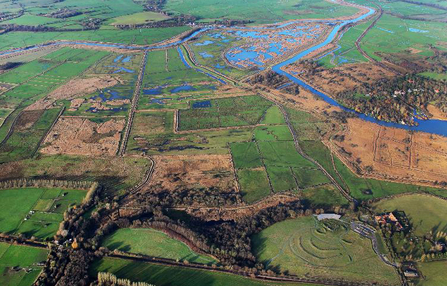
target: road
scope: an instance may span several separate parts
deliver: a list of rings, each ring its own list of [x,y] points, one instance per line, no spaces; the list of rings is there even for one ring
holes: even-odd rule
[[[140,68],[139,73],[132,100],[131,107],[129,111],[128,118],[127,122],[118,153],[119,156],[123,156],[125,152],[127,145],[135,114],[139,100],[140,95],[142,86],[142,82],[144,78],[144,73],[146,68],[147,62],[148,51],[145,51]]]

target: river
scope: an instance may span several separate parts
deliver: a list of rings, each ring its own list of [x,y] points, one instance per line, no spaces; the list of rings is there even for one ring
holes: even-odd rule
[[[299,60],[313,52],[331,43],[336,38],[339,31],[345,26],[349,24],[358,22],[373,14],[375,10],[368,7],[369,11],[361,16],[355,19],[343,21],[335,26],[327,38],[321,43],[301,52],[293,57],[272,67],[272,70],[288,78],[295,83],[315,94],[331,105],[336,106],[346,111],[356,113],[358,117],[364,120],[378,124],[382,126],[399,128],[409,130],[419,131],[446,136],[447,136],[447,121],[431,119],[425,120],[415,118],[415,122],[419,125],[415,126],[410,126],[402,124],[382,121],[370,116],[356,112],[353,110],[345,107],[329,96],[315,89],[284,70],[282,68]]]

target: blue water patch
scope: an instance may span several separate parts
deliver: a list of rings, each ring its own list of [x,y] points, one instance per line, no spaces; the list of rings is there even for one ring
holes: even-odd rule
[[[204,42],[200,43],[196,43],[193,45],[198,46],[206,46],[214,43],[214,41],[206,40]]]
[[[278,54],[276,55],[281,55],[284,53],[280,50],[282,49],[282,45],[279,43],[270,43],[270,46],[268,50],[269,53],[273,53],[271,52]],[[286,51],[286,49],[283,50]]]
[[[129,97],[123,96],[122,97],[118,91],[110,90],[106,90],[108,91],[102,91],[97,95],[90,98],[90,99],[95,100],[97,100],[99,97],[103,103],[104,102],[121,99],[126,99]]]
[[[260,66],[264,64],[256,59],[261,55],[258,52],[254,51],[254,47],[252,47],[248,49],[240,48],[236,48],[229,52],[226,56],[228,60],[237,65],[241,67],[243,66],[237,63],[244,61],[248,61],[253,64]],[[271,56],[267,54],[266,58],[271,58]]]
[[[384,31],[388,33],[394,34],[394,31],[389,30],[379,27],[376,28],[383,31]]]
[[[119,69],[113,72],[114,74],[124,72],[131,73],[135,73],[135,71],[122,67],[119,67]]]
[[[203,58],[213,58],[214,56],[210,54],[209,54],[206,52],[199,52],[199,53],[202,57]]]
[[[177,50],[182,61],[187,68],[191,68],[191,67],[187,62],[184,57],[183,53],[180,48],[179,46],[177,49]]]
[[[152,98],[150,102],[153,104],[165,105],[166,104],[165,100],[171,100],[171,98]]]
[[[220,33],[212,33],[214,34],[209,34],[210,37],[216,39],[226,39],[226,37]]]
[[[211,101],[209,100],[205,100],[207,101],[201,101],[195,102],[192,104],[192,108],[194,109],[205,108],[210,108],[211,106]]]
[[[104,112],[115,112],[124,111],[128,108],[121,107],[118,107],[112,108],[108,110],[99,110],[93,107],[91,107],[85,111],[93,113]]]
[[[218,69],[223,69],[227,66],[223,65],[220,65],[218,62],[214,67]]]
[[[163,87],[156,87],[158,88],[151,89],[147,89],[143,90],[143,94],[146,95],[157,95],[162,94],[162,91]]]
[[[133,56],[128,56],[121,61],[124,63],[130,62],[130,61],[132,57]]]
[[[277,90],[280,90],[286,87],[291,85],[293,82],[288,82],[278,87]]]
[[[193,87],[189,85],[184,85],[182,86],[176,87],[170,90],[171,93],[176,93],[186,91],[193,91],[197,90]]]
[[[417,28],[409,28],[410,33],[411,32],[420,33],[429,33],[429,31],[425,30],[415,29]]]
[[[119,62],[123,56],[124,55],[120,55],[118,56],[114,59],[115,64],[116,63]]]
[[[110,68],[114,68],[117,69],[113,72],[114,74],[122,72],[132,73],[136,73],[134,72],[136,71],[132,70],[122,67],[120,67],[116,65],[111,65],[113,66],[105,66]]]
[[[235,34],[241,37],[248,37],[256,39],[267,39],[268,37],[268,35],[259,34],[259,32],[255,31],[236,31],[236,33]]]

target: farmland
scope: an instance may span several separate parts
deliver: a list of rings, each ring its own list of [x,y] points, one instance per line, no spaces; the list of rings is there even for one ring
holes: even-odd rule
[[[444,285],[447,254],[446,192],[447,182],[447,103],[446,73],[447,67],[446,5],[443,1],[291,0],[103,0],[0,0],[0,261],[0,285],[131,285],[143,282],[159,286],[252,285],[266,286],[355,285]]]
[[[63,220],[63,214],[69,207],[80,203],[85,195],[86,191],[74,190],[48,189],[25,188],[23,189],[14,189],[0,190],[0,202],[1,208],[0,219],[2,222],[0,231],[7,233],[21,233],[28,237],[33,236],[42,239],[50,238],[55,234],[59,227],[59,223]]]
[[[190,249],[188,246],[176,240],[171,238],[162,232],[152,229],[120,229],[105,240],[102,244],[112,250],[116,249],[138,254],[184,261],[207,264],[216,262],[215,260],[206,256],[198,254]]]
[[[31,285],[35,280],[41,271],[42,267],[35,264],[45,261],[47,256],[47,251],[43,249],[29,247],[16,245],[10,245],[2,242],[0,245],[0,270],[2,274],[0,278],[0,283],[3,285],[19,286],[24,285]],[[27,271],[28,267],[31,271]]]
[[[97,272],[106,271],[112,272],[120,278],[124,278],[151,283],[163,286],[180,284],[185,286],[194,285],[203,286],[207,285],[224,286],[236,285],[259,286],[298,285],[291,283],[277,283],[260,281],[229,274],[210,272],[202,270],[198,270],[175,267],[170,267],[122,260],[110,258],[106,258],[95,263],[92,270],[92,275],[96,275]],[[303,284],[299,283],[303,286],[317,285],[319,284]]]
[[[420,269],[424,275],[424,278],[419,280],[417,284],[415,285],[422,286],[439,286],[444,285],[446,281],[445,279],[445,275],[443,275],[443,270],[444,272],[447,266],[445,261],[438,261],[436,262],[422,263],[419,265]]]
[[[250,1],[243,3],[234,0],[230,0],[226,6],[217,5],[218,1],[206,1],[202,0],[198,3],[190,0],[186,1],[173,0],[168,2],[165,10],[176,13],[183,13],[187,12],[204,19],[218,19],[226,17],[233,19],[253,21],[257,23],[270,23],[283,21],[291,19],[302,18],[326,18],[337,17],[343,15],[355,13],[355,9],[350,7],[338,6],[332,3],[323,1],[304,1],[300,2],[296,1],[285,2],[281,1]],[[271,9],[265,9],[265,6],[269,6]],[[295,8],[297,4],[299,10]]]
[[[180,111],[179,118],[179,130],[207,129],[225,127],[240,126],[255,125],[260,121],[265,111],[273,104],[256,96],[246,96],[241,97],[213,100],[206,102],[193,102],[190,109]],[[205,103],[207,106],[202,108]]]
[[[392,285],[399,285],[398,277],[394,270],[380,261],[371,250],[370,241],[361,237],[349,230],[349,226],[341,222],[332,221],[318,222],[312,217],[307,217],[281,222],[266,229],[253,238],[254,251],[261,261],[270,267],[278,267],[283,271],[288,271],[295,274],[314,276],[325,276],[342,278],[353,281],[365,280],[371,282],[383,282]],[[375,280],[382,279],[382,281]]]

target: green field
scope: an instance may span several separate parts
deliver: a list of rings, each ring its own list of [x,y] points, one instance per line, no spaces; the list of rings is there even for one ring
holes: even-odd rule
[[[25,178],[37,178],[65,180],[92,181],[98,182],[105,187],[105,192],[112,192],[123,191],[140,183],[146,171],[151,165],[150,161],[144,158],[138,158],[126,157],[122,158],[116,157],[96,157],[78,156],[60,155],[48,156],[40,155],[36,158],[23,160],[11,163],[14,167],[12,168],[8,163],[0,165],[0,178],[4,180],[17,178],[17,176]]]
[[[262,167],[257,169],[242,169],[237,171],[238,180],[241,188],[241,192],[244,199],[247,203],[252,203],[263,198],[267,196],[271,193],[271,189],[269,185],[269,180],[268,180],[266,171]]]
[[[351,231],[348,224],[331,220],[324,223],[318,221],[313,217],[305,217],[276,223],[253,237],[253,248],[256,255],[264,264],[282,271],[288,271],[292,274],[332,278],[345,279],[351,281],[386,283],[390,285],[400,285],[400,281],[394,269],[382,262],[372,249],[370,241]]]
[[[159,286],[232,286],[236,285],[251,286],[322,286],[317,284],[295,283],[276,283],[254,280],[240,276],[215,272],[176,267],[170,267],[139,262],[133,262],[119,259],[109,258],[105,258],[92,264],[91,275],[95,277],[98,272],[110,272],[121,278],[150,283]]]
[[[205,264],[212,264],[216,262],[216,260],[210,257],[196,253],[185,244],[177,240],[171,238],[163,232],[152,229],[119,229],[104,240],[103,245],[111,250],[117,249],[123,251],[137,254],[141,254],[156,257],[166,258],[181,261],[186,261]]]
[[[262,164],[259,152],[256,143],[252,142],[242,142],[240,143],[234,143],[230,144],[231,148],[231,152],[234,160],[235,168],[239,169],[246,168],[254,168],[262,166]]]
[[[59,109],[49,109],[44,111],[37,121],[27,128],[21,129],[15,128],[12,134],[6,142],[0,146],[0,163],[14,161],[31,157],[37,150],[40,141],[52,125],[60,111]]]
[[[304,18],[328,18],[337,17],[345,15],[351,15],[357,12],[355,8],[343,6],[333,3],[320,0],[316,1],[312,0],[295,0],[289,1],[273,0],[275,1],[263,0],[259,1],[253,0],[244,1],[230,0],[223,5],[217,0],[171,0],[167,2],[166,11],[176,13],[180,13],[191,14],[205,20],[210,20],[226,18],[242,20],[251,20],[258,24],[278,22],[286,20]]]
[[[406,216],[410,219],[415,235],[422,236],[432,231],[434,233],[447,230],[447,222],[445,218],[447,217],[447,202],[446,200],[431,196],[414,194],[415,195],[408,195],[389,199],[385,199],[374,204],[374,209],[378,212],[391,212],[397,210],[405,212]]]
[[[47,255],[47,250],[43,249],[29,247],[16,245],[11,245],[1,242],[0,245],[0,274],[0,285],[17,286],[29,286],[33,283],[41,271],[41,267],[34,265],[37,263],[46,261]],[[14,267],[18,267],[19,270],[13,270]],[[28,273],[24,269],[31,269]]]
[[[419,263],[418,266],[419,270],[421,271],[424,277],[415,284],[418,286],[444,286],[447,282],[447,278],[445,274],[447,270],[447,261],[435,261],[437,262]]]
[[[191,108],[187,110],[181,110],[179,114],[179,130],[188,130],[214,128],[253,125],[258,124],[268,108],[272,106],[272,103],[258,96],[248,96],[216,99],[210,101],[210,107],[202,108],[194,108],[194,101],[191,105]]]
[[[173,37],[190,29],[189,27],[184,26],[180,27],[156,28],[129,30],[103,29],[91,31],[65,32],[52,32],[44,33],[22,32],[12,32],[0,35],[0,50],[4,50],[44,43],[50,41],[66,40],[89,41],[96,41],[114,43],[148,45],[156,43]]]
[[[169,19],[169,17],[165,15],[159,13],[148,11],[146,12],[142,12],[134,14],[123,16],[122,16],[112,19],[112,25],[132,25],[143,24],[149,22],[154,22]]]
[[[59,227],[59,223],[63,220],[63,212],[67,210],[69,206],[80,203],[85,195],[86,191],[76,190],[46,189],[44,188],[23,188],[21,189],[16,189],[0,190],[0,231],[7,233],[21,233],[28,237],[34,236],[40,239],[50,238],[55,234]]]

